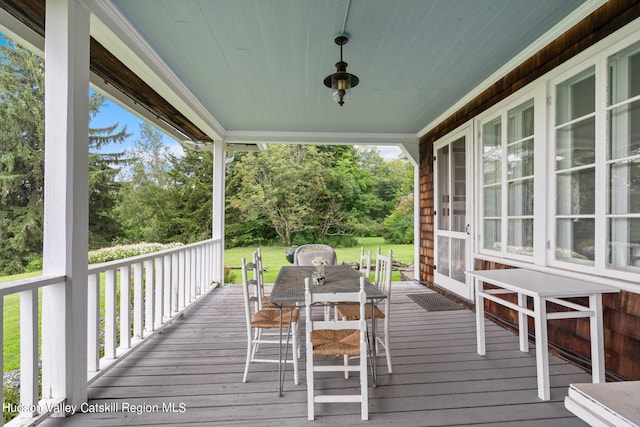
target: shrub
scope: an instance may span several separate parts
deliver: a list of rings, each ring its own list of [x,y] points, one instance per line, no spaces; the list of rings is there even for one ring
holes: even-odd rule
[[[142,243],[127,245],[119,245],[107,248],[103,248],[89,252],[89,264],[103,263],[112,261],[151,253],[182,246],[184,244],[175,242],[177,243],[162,244],[158,243]]]

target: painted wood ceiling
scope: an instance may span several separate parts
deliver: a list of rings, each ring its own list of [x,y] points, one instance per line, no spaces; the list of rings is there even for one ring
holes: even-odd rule
[[[226,132],[293,132],[310,133],[417,134],[462,98],[582,5],[584,0],[351,0],[143,0],[112,0],[120,13],[144,39]],[[360,84],[352,90],[352,99],[340,108],[332,99],[330,90],[323,85],[324,77],[334,72],[340,49],[332,40],[344,27],[351,39],[344,49],[344,60],[349,64],[348,71],[360,77]]]

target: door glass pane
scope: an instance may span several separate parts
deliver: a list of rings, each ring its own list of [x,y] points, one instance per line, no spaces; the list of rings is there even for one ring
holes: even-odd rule
[[[437,206],[438,210],[437,215],[438,230],[449,230],[450,206],[449,166],[449,146],[447,145],[437,151],[438,180],[438,197]]]
[[[437,267],[437,271],[442,275],[449,276],[450,272],[449,255],[449,244],[450,238],[445,236],[439,236],[438,239]]]
[[[466,213],[466,161],[465,138],[461,138],[451,144],[452,162],[452,172],[451,176],[453,193],[451,225],[452,231],[463,232],[467,224]]]
[[[558,219],[556,222],[556,259],[564,261],[593,265],[594,255],[594,234],[595,232],[593,219],[572,219]]]
[[[466,243],[464,239],[460,239],[453,238],[451,241],[452,248],[451,249],[451,278],[463,283],[465,282],[466,249]]]

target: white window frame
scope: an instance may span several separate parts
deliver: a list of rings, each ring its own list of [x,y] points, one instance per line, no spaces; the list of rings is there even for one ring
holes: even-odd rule
[[[640,18],[610,35],[474,118],[474,142],[476,181],[474,192],[476,203],[474,210],[475,233],[473,259],[486,260],[522,268],[550,272],[564,276],[595,281],[633,292],[640,292],[640,274],[634,271],[607,269],[607,221],[608,181],[607,146],[608,142],[607,113],[608,57],[640,41]],[[555,170],[555,86],[592,66],[596,66],[596,102],[596,161],[596,187],[598,191],[595,208],[596,227],[594,233],[594,266],[588,266],[555,260],[556,175]],[[483,249],[483,182],[481,133],[483,125],[501,114],[531,98],[532,94],[535,98],[534,203],[534,257],[515,257],[503,248],[499,252]],[[505,174],[503,185],[507,183]]]
[[[477,229],[475,250],[476,254],[544,265],[544,235],[538,230],[545,230],[546,226],[543,213],[547,202],[537,203],[545,193],[545,170],[539,165],[544,165],[546,158],[546,147],[544,143],[546,111],[545,90],[539,85],[535,85],[510,97],[504,102],[486,112],[476,119],[476,155],[477,163],[475,168],[478,172],[478,179],[475,197],[477,201],[476,218]],[[508,238],[508,187],[507,170],[508,166],[507,157],[507,134],[508,112],[533,99],[534,113],[534,173],[533,177],[534,191],[534,203],[533,218],[534,224],[533,255],[524,255],[508,252],[507,248]],[[497,118],[501,118],[502,167],[501,210],[501,247],[499,251],[484,248],[483,148],[483,126]]]

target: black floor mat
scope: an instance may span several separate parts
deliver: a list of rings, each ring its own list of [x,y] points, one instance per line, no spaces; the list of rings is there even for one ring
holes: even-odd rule
[[[422,293],[418,294],[408,294],[407,296],[423,308],[428,311],[439,311],[458,310],[465,308],[459,305],[445,297],[437,293]]]

